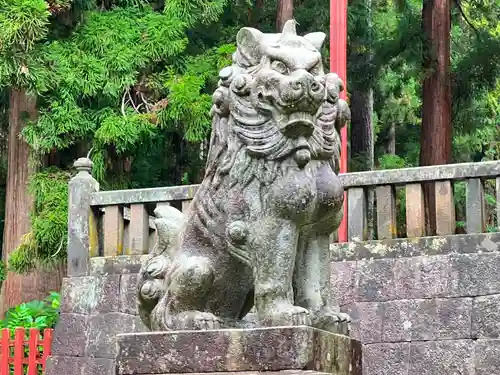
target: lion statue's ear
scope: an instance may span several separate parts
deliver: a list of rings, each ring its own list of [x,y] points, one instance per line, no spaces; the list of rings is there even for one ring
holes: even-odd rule
[[[315,32],[304,35],[304,38],[310,42],[318,51],[321,50],[322,47],[326,38],[326,34],[322,32]]]
[[[259,63],[261,56],[260,44],[264,34],[257,29],[248,27],[244,27],[238,32],[237,37],[237,48],[239,55],[248,61],[251,65],[255,65]]]

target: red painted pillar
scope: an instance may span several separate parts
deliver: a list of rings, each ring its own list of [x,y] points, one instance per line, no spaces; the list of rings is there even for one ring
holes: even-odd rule
[[[330,0],[330,71],[338,74],[343,81],[346,89],[341,93],[341,98],[346,100],[347,84],[347,6],[348,0]],[[341,130],[341,152],[340,173],[347,173],[347,125]],[[339,242],[343,242],[347,241],[347,196],[344,192],[344,217],[339,229]]]

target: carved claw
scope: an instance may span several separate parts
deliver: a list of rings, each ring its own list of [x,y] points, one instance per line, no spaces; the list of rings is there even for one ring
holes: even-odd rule
[[[209,330],[220,329],[222,326],[222,321],[223,320],[211,313],[195,311],[188,311],[177,314],[173,320],[173,328],[177,330]]]
[[[294,306],[288,303],[281,303],[273,306],[265,313],[260,316],[262,316],[259,320],[261,325],[268,326],[288,326],[311,325],[311,319],[309,311],[306,309],[298,306]]]
[[[331,332],[342,334],[348,334],[349,328],[349,323],[351,322],[351,318],[346,314],[329,310],[327,311],[320,311],[316,313],[313,319],[312,325],[316,328],[324,330]]]

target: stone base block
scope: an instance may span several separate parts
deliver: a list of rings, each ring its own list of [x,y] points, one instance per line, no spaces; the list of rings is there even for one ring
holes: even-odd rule
[[[78,357],[50,356],[47,360],[45,375],[115,375],[115,364],[114,360],[100,358],[84,357]]]
[[[229,372],[202,373],[192,373],[189,375],[332,375],[325,372],[314,371],[310,370],[283,370],[281,371],[267,371],[263,372],[253,371]],[[181,375],[179,374],[157,374],[160,375]],[[157,375],[155,374],[144,374],[147,375]]]
[[[231,329],[200,331],[181,331],[123,334],[117,336],[118,352],[116,360],[117,375],[149,375],[183,373],[269,371],[294,370],[309,370],[340,375],[362,375],[361,362],[361,343],[346,336],[335,334],[305,326],[281,327],[246,329]]]

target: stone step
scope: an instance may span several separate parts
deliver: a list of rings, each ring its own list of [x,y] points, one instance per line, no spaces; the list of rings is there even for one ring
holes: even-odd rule
[[[283,370],[281,371],[262,371],[264,372],[256,371],[249,371],[227,372],[200,373],[192,373],[189,375],[261,375],[259,374],[266,375],[332,375],[329,373],[310,370]],[[179,374],[157,374],[160,375],[181,375]],[[156,374],[144,374],[147,375],[158,375]]]
[[[198,331],[180,331],[122,334],[117,336],[118,353],[116,360],[117,375],[156,375],[182,373],[228,372],[242,374],[274,371],[281,374],[283,370],[312,370],[316,374],[323,372],[338,375],[361,375],[361,344],[347,336],[335,334],[305,326],[283,327],[244,329],[229,329]]]

